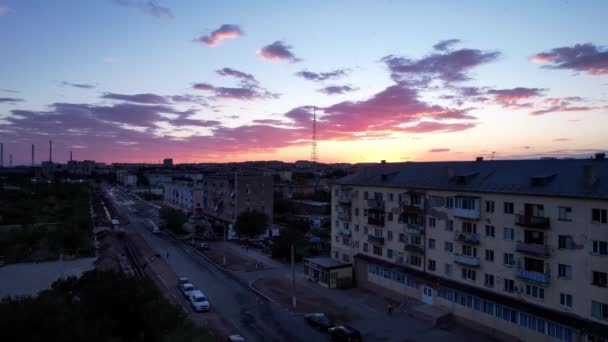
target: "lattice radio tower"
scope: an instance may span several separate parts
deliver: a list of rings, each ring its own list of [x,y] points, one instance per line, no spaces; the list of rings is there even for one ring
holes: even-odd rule
[[[316,107],[313,107],[313,112],[312,133],[312,137],[311,156],[311,160],[314,164],[318,162],[317,147],[316,126]]]

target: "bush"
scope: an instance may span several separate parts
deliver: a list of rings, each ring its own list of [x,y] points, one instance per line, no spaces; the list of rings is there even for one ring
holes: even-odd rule
[[[251,238],[255,238],[264,232],[267,227],[268,223],[268,216],[263,212],[255,210],[251,211],[247,211],[243,212],[238,216],[235,224],[234,229],[237,235]]]
[[[164,228],[168,229],[176,234],[180,234],[184,233],[183,227],[184,223],[188,220],[188,216],[180,210],[168,207],[162,207],[159,212],[160,218],[164,220]]]

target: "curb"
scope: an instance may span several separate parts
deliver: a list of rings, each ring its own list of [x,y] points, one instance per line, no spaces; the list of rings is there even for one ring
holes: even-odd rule
[[[292,311],[289,307],[282,304],[276,301],[259,290],[253,286],[253,283],[261,279],[262,278],[258,278],[249,282],[249,288],[267,300],[282,308],[291,314],[295,316],[302,316],[306,314],[306,313]]]

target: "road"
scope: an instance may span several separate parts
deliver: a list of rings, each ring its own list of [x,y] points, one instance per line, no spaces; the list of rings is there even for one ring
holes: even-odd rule
[[[168,253],[167,261],[171,268],[180,276],[186,276],[199,288],[206,294],[210,301],[212,309],[218,313],[224,319],[238,329],[237,333],[243,336],[249,341],[304,341],[327,340],[327,335],[309,327],[301,316],[294,315],[276,304],[266,301],[249,288],[248,284],[235,279],[219,269],[213,264],[195,253],[182,243],[164,234],[156,235],[152,234],[145,221],[149,218],[157,222],[158,216],[158,208],[130,194],[114,188],[111,195],[121,213],[129,218],[130,222],[124,229],[139,233],[153,250],[165,257]]]

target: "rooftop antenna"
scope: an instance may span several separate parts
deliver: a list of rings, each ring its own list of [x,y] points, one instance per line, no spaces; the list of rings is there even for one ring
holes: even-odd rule
[[[70,151],[70,161],[74,160],[72,158],[72,151]]]
[[[35,161],[35,146],[36,145],[32,144],[31,149],[31,166],[34,167]]]
[[[491,155],[491,162],[493,160],[496,152],[494,150]]]
[[[312,134],[311,160],[314,164],[318,162],[317,147],[316,126],[316,108],[317,107],[313,106],[313,113]]]
[[[49,162],[53,163],[52,162],[52,140],[50,140],[49,143]]]

